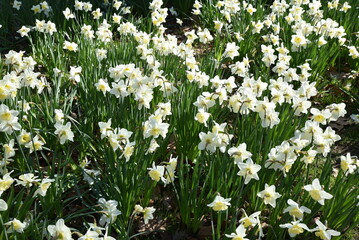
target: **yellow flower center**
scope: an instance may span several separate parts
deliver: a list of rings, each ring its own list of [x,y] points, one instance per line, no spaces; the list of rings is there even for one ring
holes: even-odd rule
[[[55,239],[58,240],[64,240],[65,238],[65,236],[63,232],[58,232]]]
[[[325,119],[323,115],[317,115],[315,116],[314,116],[313,120],[320,123],[325,121]]]
[[[237,236],[232,239],[234,240],[244,240],[242,239],[244,238]]]
[[[223,211],[227,209],[228,207],[227,205],[222,202],[216,202],[214,206],[213,205],[213,210],[216,211]]]
[[[160,134],[161,130],[158,128],[153,128],[150,130],[150,134],[153,136],[156,136]]]
[[[318,190],[311,190],[309,193],[312,198],[317,201],[321,199],[322,199],[320,193],[320,191]]]
[[[10,180],[0,180],[0,191],[4,191],[8,189],[11,185],[13,182],[13,180],[8,179]]]
[[[1,119],[5,121],[7,121],[11,120],[12,116],[12,114],[8,112],[5,113],[4,112],[1,116]]]
[[[301,226],[295,225],[287,231],[289,232],[289,233],[294,235],[294,234],[296,235],[304,232],[303,228],[299,227]]]
[[[327,239],[325,235],[323,230],[319,230],[321,231],[315,232],[315,234],[316,236],[324,240],[326,240]]]
[[[249,218],[245,218],[242,223],[244,224],[242,225],[246,228],[252,225],[252,223],[250,219]]]
[[[349,165],[347,161],[341,161],[341,168],[344,172],[348,170],[349,169]]]
[[[156,170],[151,170],[149,173],[150,176],[153,180],[158,182],[160,180],[161,176],[160,172]]]
[[[35,150],[39,150],[43,147],[42,146],[40,142],[35,142],[34,144],[34,148]]]
[[[264,196],[264,200],[268,200],[267,201],[272,197],[272,194],[270,193],[265,193]]]
[[[13,221],[12,224],[13,227],[15,231],[16,231],[22,228],[22,226],[21,222],[17,221]]]
[[[51,184],[51,182],[47,182],[49,183],[45,183],[41,185],[41,190],[44,192],[46,192],[49,187]]]
[[[301,211],[297,208],[293,208],[293,209],[289,211],[289,213],[290,215],[295,217],[299,219],[302,218],[303,215]]]
[[[31,138],[29,134],[25,134],[20,137],[20,142],[21,144],[25,144],[29,142],[30,142]]]

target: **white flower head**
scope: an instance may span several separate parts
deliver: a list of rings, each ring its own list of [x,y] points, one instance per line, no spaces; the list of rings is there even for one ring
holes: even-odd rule
[[[287,228],[289,233],[290,237],[294,237],[304,232],[304,230],[310,231],[306,224],[302,223],[300,223],[300,219],[299,221],[295,221],[290,223],[278,225],[282,228]]]
[[[311,210],[304,206],[299,207],[299,205],[291,199],[288,199],[287,203],[290,205],[284,210],[284,213],[288,212],[289,214],[297,219],[303,219],[304,212],[305,213],[311,213]]]
[[[311,230],[316,233],[315,234],[316,236],[323,240],[330,240],[332,236],[339,236],[340,234],[340,232],[333,230],[327,228],[321,221],[317,219],[315,222],[317,225],[317,227]]]
[[[253,163],[252,159],[250,158],[245,162],[247,163],[239,162],[238,161],[237,165],[240,170],[237,175],[245,177],[245,181],[244,184],[248,184],[251,179],[259,180],[258,174],[257,174],[261,167],[260,165]]]
[[[250,226],[254,227],[258,222],[257,218],[258,218],[261,212],[261,211],[254,212],[254,213],[249,216],[247,214],[243,209],[243,212],[245,216],[239,220],[239,224],[240,223],[246,228]]]
[[[157,210],[153,207],[147,207],[143,209],[143,210],[144,223],[146,224],[150,221],[149,220],[153,219],[153,213]]]
[[[59,219],[56,223],[55,225],[49,225],[47,228],[48,231],[53,239],[72,240],[71,234],[71,230],[66,226],[63,219]]]
[[[274,208],[276,207],[276,199],[282,196],[280,194],[276,192],[275,191],[275,185],[268,186],[270,185],[266,184],[265,185],[265,189],[257,194],[258,197],[263,198],[265,204],[269,204],[270,205]]]
[[[5,226],[9,226],[6,231],[7,233],[11,233],[15,231],[19,233],[23,233],[25,229],[27,226],[27,224],[22,222],[19,220],[15,218],[14,219],[4,224]]]
[[[106,201],[104,198],[100,198],[98,202],[102,209],[102,211],[101,211],[103,214],[100,219],[100,225],[103,226],[106,224],[112,223],[116,220],[117,216],[121,214],[121,210],[120,212],[117,208],[118,202],[114,200],[110,200]]]
[[[224,235],[228,238],[231,238],[235,240],[248,240],[248,238],[245,238],[246,234],[246,230],[244,226],[243,225],[239,225],[236,229],[235,233],[227,234]]]
[[[309,192],[310,196],[315,200],[322,205],[324,205],[324,200],[327,199],[331,199],[333,196],[330,194],[324,191],[321,185],[320,186],[319,178],[318,180],[317,178],[313,180],[312,184],[311,184],[304,186],[304,189]]]
[[[232,205],[230,203],[231,198],[227,198],[227,199],[224,198],[219,195],[217,195],[212,203],[208,204],[207,206],[212,208],[215,211],[224,211],[228,209],[228,206]]]

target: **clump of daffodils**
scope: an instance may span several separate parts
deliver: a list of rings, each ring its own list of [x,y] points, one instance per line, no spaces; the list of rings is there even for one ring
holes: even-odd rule
[[[102,139],[106,137],[108,140],[113,150],[113,151],[117,151],[119,149],[122,153],[120,157],[124,157],[128,162],[134,151],[135,145],[135,141],[131,142],[130,139],[133,133],[124,128],[117,128],[113,129],[111,126],[112,120],[110,119],[106,122],[99,122],[98,124],[100,128],[101,135],[101,139]]]
[[[156,166],[153,162],[152,167],[147,169],[149,171],[148,173],[150,177],[152,180],[157,182],[162,181],[164,184],[164,186],[174,181],[176,172],[177,162],[177,158],[174,158],[171,156],[168,162],[165,163],[165,165],[158,165]]]

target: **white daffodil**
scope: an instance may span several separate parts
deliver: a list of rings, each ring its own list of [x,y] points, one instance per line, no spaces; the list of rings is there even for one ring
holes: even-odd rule
[[[229,149],[228,150],[228,154],[232,157],[234,158],[236,164],[237,164],[244,161],[252,156],[252,155],[253,154],[246,150],[247,146],[246,143],[241,143],[243,144],[238,145],[238,147],[233,147]]]
[[[224,198],[219,195],[217,195],[212,203],[208,204],[207,206],[212,208],[215,211],[224,211],[228,209],[228,206],[232,205],[230,203],[231,198],[227,198],[227,199]]]
[[[320,220],[316,220],[315,222],[317,225],[317,227],[311,230],[316,233],[315,234],[316,236],[323,240],[330,240],[332,236],[339,236],[340,234],[340,232],[333,230],[327,228]]]
[[[250,226],[254,227],[258,222],[258,221],[257,217],[258,218],[261,212],[261,211],[254,212],[254,213],[249,216],[248,216],[244,210],[243,211],[243,212],[245,216],[239,220],[239,223],[242,223],[245,228],[249,227]]]
[[[146,224],[150,221],[149,220],[153,219],[153,213],[157,210],[153,207],[147,207],[143,209],[143,210],[144,223]]]
[[[310,214],[311,212],[311,210],[304,206],[299,207],[299,205],[291,199],[288,199],[287,203],[290,205],[283,211],[284,213],[289,212],[290,215],[298,219],[303,219],[303,214],[306,213]]]
[[[268,186],[270,185],[266,184],[265,185],[265,190],[262,191],[257,194],[258,197],[263,198],[265,204],[269,204],[270,205],[274,208],[276,207],[276,199],[282,196],[280,194],[276,192],[275,191],[275,185]]]
[[[261,168],[261,166],[257,164],[254,164],[251,158],[250,158],[245,162],[247,163],[239,162],[238,161],[237,165],[240,170],[237,175],[245,177],[245,181],[244,184],[248,184],[251,179],[259,180],[258,174],[257,174],[258,172]]]
[[[304,189],[309,192],[310,196],[316,201],[317,201],[322,205],[324,205],[324,200],[327,199],[331,199],[333,196],[330,194],[324,191],[321,185],[320,186],[319,178],[318,180],[317,178],[313,180],[312,184],[311,184],[304,186]]]
[[[240,225],[236,228],[235,233],[227,234],[224,235],[228,238],[230,238],[234,240],[248,240],[248,238],[245,238],[246,234],[245,232],[246,230],[244,226],[242,225]]]
[[[99,222],[101,226],[104,226],[106,224],[112,223],[116,220],[117,216],[121,214],[121,210],[120,212],[117,208],[118,202],[114,200],[110,200],[106,201],[104,198],[100,198],[98,202],[102,209],[102,211],[100,211],[104,214],[101,217]]]
[[[7,229],[6,233],[11,233],[15,231],[19,233],[23,233],[25,228],[27,227],[27,224],[22,222],[19,220],[15,218],[14,219],[4,224],[6,226],[10,226]]]
[[[72,240],[73,239],[71,236],[71,231],[65,224],[63,219],[59,219],[56,223],[55,225],[49,225],[47,228],[48,232],[49,232],[51,237],[54,239],[68,240]]]
[[[292,238],[304,232],[304,230],[310,231],[306,224],[302,223],[300,223],[300,219],[299,221],[295,221],[290,223],[278,225],[282,228],[288,228],[288,232],[290,236]]]

